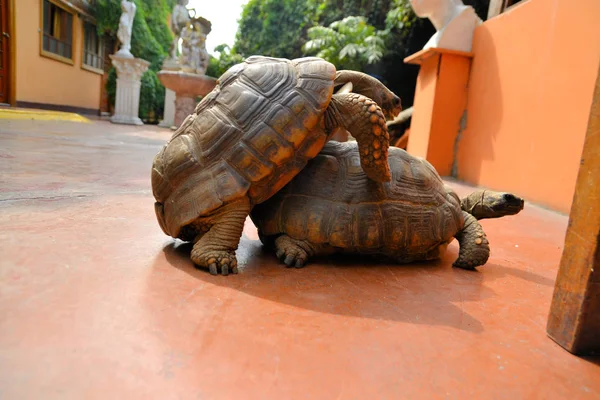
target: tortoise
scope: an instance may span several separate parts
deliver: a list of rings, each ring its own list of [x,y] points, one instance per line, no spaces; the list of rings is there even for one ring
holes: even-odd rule
[[[190,259],[200,267],[207,268],[211,274],[238,273],[235,254],[245,221],[252,207],[268,199],[291,180],[306,165],[307,161],[317,155],[335,129],[342,127],[354,133],[363,153],[360,164],[369,178],[378,181],[389,181],[390,175],[387,157],[389,142],[385,118],[392,118],[401,111],[400,99],[376,79],[357,71],[336,71],[334,65],[314,56],[292,60],[259,56],[253,56],[227,70],[217,81],[217,86],[198,103],[193,113],[186,118],[154,158],[151,176],[156,216],[164,234],[194,243]],[[339,93],[332,93],[341,86]]]
[[[251,218],[258,229],[259,237],[264,245],[274,247],[277,255],[288,266],[303,267],[309,257],[339,252],[369,254],[390,258],[399,264],[439,258],[453,238],[457,239],[460,247],[458,259],[452,265],[470,270],[486,263],[490,253],[489,243],[478,220],[517,214],[524,208],[524,200],[510,193],[478,190],[461,200],[453,190],[444,183],[432,165],[424,159],[411,155],[402,149],[390,147],[388,157],[392,177],[391,181],[382,183],[369,180],[359,167],[359,149],[355,142],[331,142],[326,144],[320,154],[309,162],[305,169],[278,193],[252,210]]]

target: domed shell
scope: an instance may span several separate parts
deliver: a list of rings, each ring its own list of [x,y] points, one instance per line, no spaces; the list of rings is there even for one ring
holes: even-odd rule
[[[182,227],[226,204],[247,195],[254,204],[262,202],[270,197],[286,184],[305,166],[307,161],[317,155],[325,143],[327,135],[324,129],[323,115],[331,100],[336,69],[333,65],[319,58],[310,57],[292,60],[254,56],[232,67],[220,77],[214,90],[203,99],[154,159],[151,178],[157,217],[164,232],[178,238]]]
[[[375,251],[383,247],[408,254],[418,254],[426,252],[450,240],[464,224],[459,200],[455,193],[446,187],[437,172],[426,160],[412,156],[403,150],[390,146],[388,159],[392,173],[392,182],[378,183],[367,178],[361,168],[358,149],[355,142],[339,143],[330,141],[317,156],[308,163],[307,167],[276,195],[253,209],[251,216],[263,237],[285,233],[297,239],[305,239],[313,243],[327,243],[335,247],[364,252]]]

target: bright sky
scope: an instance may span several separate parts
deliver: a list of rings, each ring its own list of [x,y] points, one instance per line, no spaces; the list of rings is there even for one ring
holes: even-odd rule
[[[206,45],[207,51],[212,54],[215,47],[223,43],[233,46],[235,35],[237,31],[238,21],[241,15],[242,7],[249,0],[190,0],[187,8],[196,8],[196,14],[209,20],[212,24],[212,31],[207,35]]]

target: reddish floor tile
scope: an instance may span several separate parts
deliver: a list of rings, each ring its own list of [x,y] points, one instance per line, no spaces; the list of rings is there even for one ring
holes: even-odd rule
[[[374,263],[365,258],[343,257],[320,259],[301,270],[283,268],[272,255],[264,251],[249,220],[238,252],[240,275],[216,277],[195,269],[189,260],[189,246],[165,237],[155,219],[149,179],[152,158],[172,132],[152,127],[123,127],[100,121],[89,124],[24,121],[0,121],[0,141],[0,399],[158,398],[163,399],[399,399],[467,399],[600,399],[600,361],[574,357],[545,336],[545,326],[568,218],[529,204],[520,216],[482,221],[493,250],[488,264],[475,273],[450,267],[458,252],[455,241],[446,255],[441,261],[401,266]],[[473,189],[451,182],[461,195]]]

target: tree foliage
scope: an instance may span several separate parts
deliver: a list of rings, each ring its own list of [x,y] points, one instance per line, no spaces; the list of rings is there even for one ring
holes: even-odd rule
[[[341,20],[348,16],[362,16],[366,18],[369,24],[373,25],[377,29],[383,29],[385,26],[385,21],[387,13],[390,8],[391,0],[328,0],[322,1],[316,1],[320,3],[316,10],[316,19],[319,25],[327,26],[334,21]]]
[[[234,45],[231,49],[226,44],[214,48],[218,56],[210,58],[207,75],[218,77],[233,65],[252,55],[263,55],[275,57],[294,58],[312,54],[328,59],[339,68],[359,69],[377,77],[401,97],[405,106],[411,106],[419,67],[402,62],[405,57],[420,50],[435,31],[428,19],[416,18],[408,0],[250,0],[243,8]],[[472,5],[482,20],[486,18],[489,0],[464,0],[465,5]],[[159,34],[154,31],[153,35],[158,43],[164,43]],[[173,2],[176,0],[151,0],[150,2]],[[111,2],[116,0],[97,0],[101,2]]]
[[[376,30],[373,26],[368,24],[365,17],[349,16],[339,21],[334,21],[327,27],[318,25],[308,29],[308,36],[310,40],[302,47],[307,54],[314,54],[331,62],[339,68],[347,69],[362,70],[366,64],[371,64],[381,60],[385,47],[385,32]]]
[[[267,55],[286,58],[296,58],[302,56],[302,46],[306,40],[306,31],[311,25],[311,17],[314,13],[314,5],[311,1],[293,0],[250,0],[243,9],[232,53],[247,57],[251,55]]]

